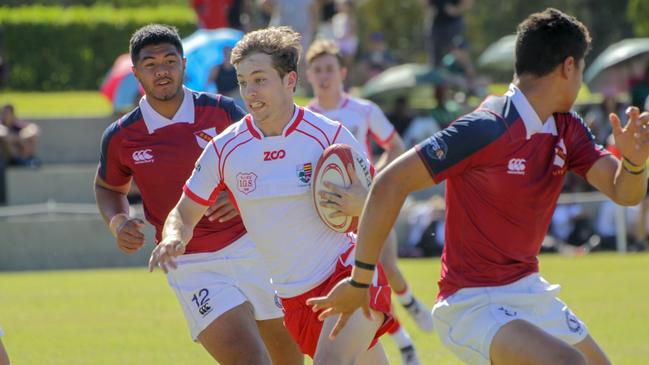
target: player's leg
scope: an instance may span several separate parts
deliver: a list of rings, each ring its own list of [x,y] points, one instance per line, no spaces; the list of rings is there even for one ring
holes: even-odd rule
[[[257,325],[267,349],[270,354],[273,364],[300,365],[304,363],[304,356],[295,342],[287,330],[283,323],[283,318],[276,318],[267,320],[257,321]]]
[[[390,233],[381,253],[380,261],[389,283],[399,302],[408,312],[413,319],[417,324],[419,328],[426,332],[431,332],[433,329],[433,320],[429,309],[421,302],[414,297],[406,281],[397,264],[397,242],[396,233],[393,229]]]
[[[387,332],[396,344],[400,351],[402,360],[402,364],[407,365],[418,365],[420,364],[414,343],[411,339],[409,333],[405,329],[399,322],[393,312],[394,319],[394,323],[391,327]]]
[[[358,360],[355,365],[374,365],[389,364],[388,360],[382,345],[380,341],[373,346],[365,351]]]
[[[216,361],[223,365],[266,364],[270,365],[271,361],[270,357],[265,347],[254,319],[252,307],[248,301],[235,307],[224,313],[213,321],[199,334],[197,339]]]
[[[610,365],[611,362],[603,351],[592,337],[589,334],[585,339],[578,343],[574,345],[587,359],[587,363],[590,365]]]
[[[8,365],[10,364],[10,360],[7,352],[3,344],[1,338],[0,340],[0,365]]]
[[[574,347],[549,334],[540,328],[524,320],[514,320],[503,325],[496,333],[491,343],[490,350],[491,365],[588,365],[586,356]]]
[[[350,317],[344,329],[338,334],[334,340],[329,339],[329,335],[339,317],[333,316],[326,319],[323,324],[319,337],[317,348],[314,358],[314,365],[352,365],[357,363],[367,351],[374,338],[377,331],[383,323],[384,318],[384,314],[373,310],[374,320],[370,320],[365,317],[361,310],[356,310]],[[373,353],[367,356],[375,357],[374,362],[375,365],[388,364],[384,351],[382,356]]]

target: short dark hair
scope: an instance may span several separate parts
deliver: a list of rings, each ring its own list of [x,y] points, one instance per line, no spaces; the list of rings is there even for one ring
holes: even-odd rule
[[[149,24],[137,30],[130,39],[129,50],[132,62],[135,65],[139,59],[140,52],[145,47],[149,45],[155,45],[165,43],[173,45],[183,58],[183,49],[180,37],[176,28],[175,27],[161,24]]]
[[[517,75],[530,74],[538,77],[547,75],[568,57],[572,57],[577,61],[583,59],[590,49],[591,37],[586,26],[574,17],[553,8],[549,8],[541,12],[532,14],[518,25],[515,53],[515,71]]]

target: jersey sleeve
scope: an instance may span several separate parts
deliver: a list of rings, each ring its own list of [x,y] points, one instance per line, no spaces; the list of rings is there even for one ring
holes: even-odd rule
[[[235,103],[234,99],[226,96],[221,95],[219,101],[221,106],[226,112],[230,118],[232,123],[236,122],[242,119],[246,114],[244,110]]]
[[[370,105],[370,112],[368,116],[369,127],[368,130],[372,137],[380,146],[384,148],[388,146],[396,131],[393,125],[387,118],[381,109],[376,104],[372,103]]]
[[[495,116],[486,112],[474,112],[459,119],[446,128],[438,132],[414,147],[436,184],[448,178],[462,173],[469,167],[478,163],[478,156],[495,141],[506,133],[506,124]]]
[[[212,205],[216,199],[217,194],[221,189],[221,178],[219,172],[219,160],[214,140],[207,145],[199,158],[191,175],[183,187],[184,193],[197,203],[204,205]]]
[[[341,124],[337,135],[332,144],[338,144],[336,143],[351,145],[352,149],[359,153],[367,159],[367,151],[348,129]]]
[[[566,146],[568,158],[568,169],[578,174],[584,178],[586,174],[595,162],[602,157],[611,154],[601,145],[597,144],[592,133],[581,117],[575,113],[567,115],[571,118],[569,132],[566,141]]]
[[[100,146],[100,156],[98,168],[98,176],[109,185],[116,186],[121,186],[126,184],[130,181],[132,173],[129,167],[123,164],[120,157],[121,135],[119,122],[114,122],[103,133]]]

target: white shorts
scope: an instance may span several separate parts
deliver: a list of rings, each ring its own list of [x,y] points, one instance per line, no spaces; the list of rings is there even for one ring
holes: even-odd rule
[[[175,292],[182,308],[193,340],[196,341],[198,336],[208,325],[225,312],[248,301],[253,306],[255,320],[263,320],[281,318],[283,314],[277,297],[270,284],[270,277],[255,245],[246,234],[230,245],[216,252],[189,254],[176,258],[177,268],[170,270],[167,275],[168,283]]]
[[[495,287],[465,288],[436,303],[432,310],[435,329],[445,346],[467,364],[490,364],[489,356],[491,343],[498,330],[505,324],[514,320],[521,319],[529,322],[544,330],[551,335],[573,345],[583,340],[589,334],[586,327],[557,296],[561,286],[548,284],[537,272],[508,285]]]

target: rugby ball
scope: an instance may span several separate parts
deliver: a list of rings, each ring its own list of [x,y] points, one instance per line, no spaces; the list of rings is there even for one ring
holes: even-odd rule
[[[323,223],[333,230],[341,233],[352,232],[356,230],[359,221],[358,217],[344,216],[332,218],[329,216],[337,210],[319,205],[321,199],[318,194],[321,191],[328,191],[323,182],[330,182],[338,186],[347,187],[351,186],[351,180],[346,166],[352,163],[354,172],[361,184],[368,188],[371,184],[372,176],[369,164],[365,156],[353,150],[350,145],[342,144],[333,144],[324,150],[316,166],[313,178],[312,191],[312,195],[315,207],[318,214]]]

